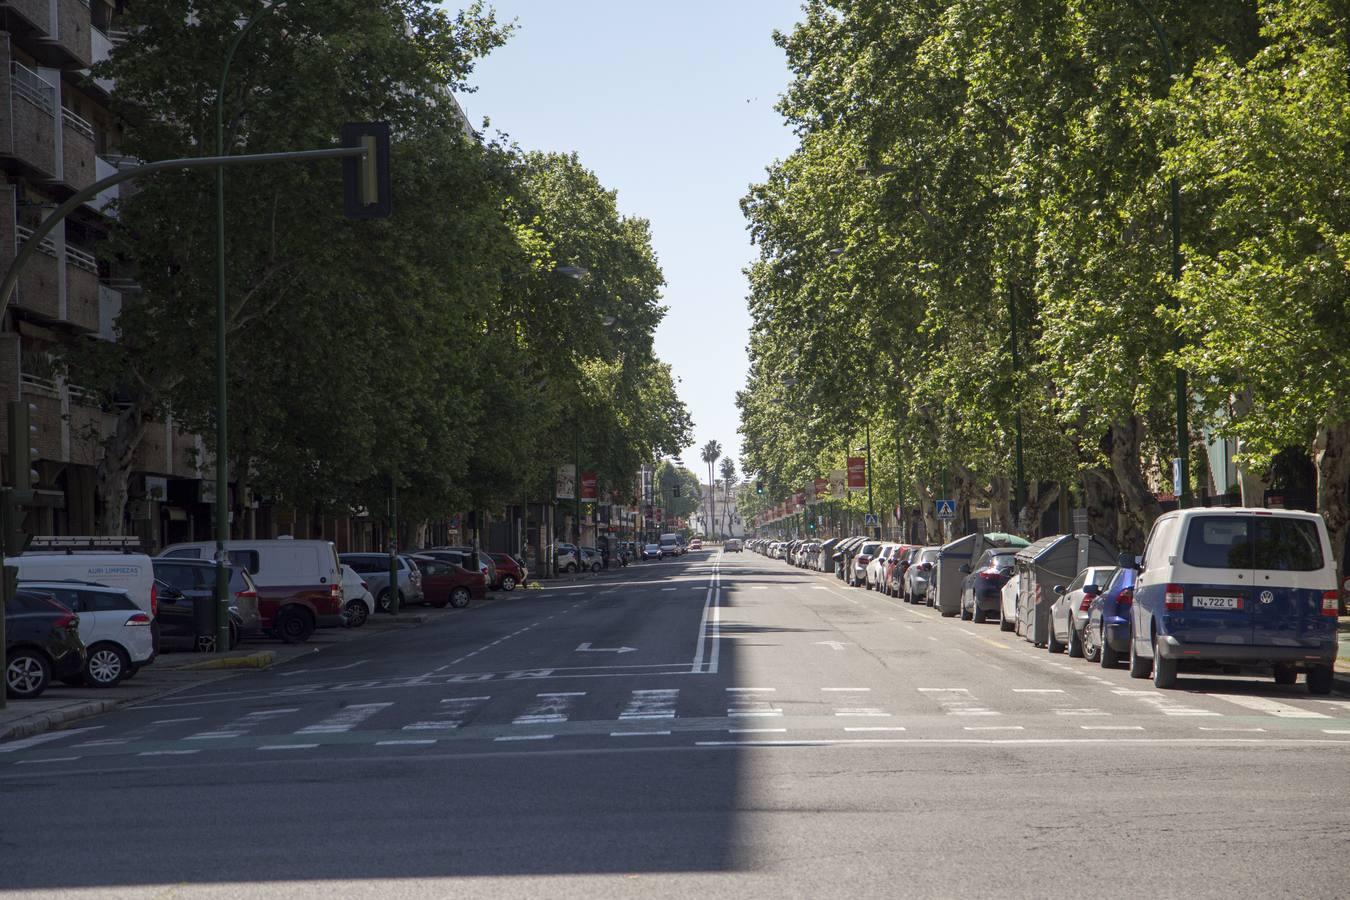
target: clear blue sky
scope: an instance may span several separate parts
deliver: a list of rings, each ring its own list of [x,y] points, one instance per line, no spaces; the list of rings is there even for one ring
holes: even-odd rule
[[[459,98],[475,126],[484,118],[527,150],[576,151],[606,186],[617,191],[621,211],[650,220],[654,244],[667,281],[664,302],[670,309],[655,341],[660,356],[673,365],[681,393],[695,420],[695,448],[714,438],[740,463],[735,393],[745,382],[748,318],[742,269],[754,258],[738,203],[750,183],[762,180],[765,165],[790,153],[796,141],[772,107],[789,79],[782,52],[771,42],[773,29],[789,30],[799,17],[800,0],[499,0],[493,4],[502,21],[516,20],[517,32],[508,44],[480,63],[471,79],[478,91]],[[693,471],[704,470],[693,447],[682,458]]]

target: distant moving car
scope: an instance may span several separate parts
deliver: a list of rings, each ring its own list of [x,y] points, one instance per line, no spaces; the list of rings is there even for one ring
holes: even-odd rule
[[[723,545],[723,552],[735,552],[740,553],[743,549],[742,541],[740,539],[732,538],[728,538]]]
[[[50,598],[77,615],[79,636],[86,649],[86,663],[80,672],[60,677],[63,682],[101,688],[114,687],[154,659],[155,651],[151,628],[152,619],[135,604],[124,589],[62,582],[24,582],[23,588]]]
[[[643,546],[642,556],[644,560],[656,559],[658,560],[662,558],[664,554],[662,548],[659,544],[649,543]]]
[[[688,549],[691,551],[698,551],[703,549],[702,540],[698,538],[694,538],[690,541]]]
[[[86,649],[79,635],[79,617],[45,594],[21,589],[5,602],[6,692],[8,697],[16,699],[34,699],[45,691],[53,677],[62,678],[81,675],[86,661]]]

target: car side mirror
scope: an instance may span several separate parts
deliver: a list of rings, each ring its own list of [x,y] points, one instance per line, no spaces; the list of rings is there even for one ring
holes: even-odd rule
[[[1062,595],[1065,593],[1066,589],[1064,585],[1055,585],[1052,589],[1054,594],[1058,595]]]
[[[962,574],[970,574],[971,568],[969,564],[962,563],[959,568],[959,572]]]

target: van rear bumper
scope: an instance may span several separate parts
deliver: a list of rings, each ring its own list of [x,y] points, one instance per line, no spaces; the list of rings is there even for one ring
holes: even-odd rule
[[[1337,657],[1338,645],[1335,640],[1325,642],[1319,647],[1289,647],[1207,644],[1184,644],[1171,635],[1160,635],[1157,640],[1157,652],[1164,658],[1182,661],[1191,660],[1238,663],[1304,663],[1318,665],[1332,665]]]

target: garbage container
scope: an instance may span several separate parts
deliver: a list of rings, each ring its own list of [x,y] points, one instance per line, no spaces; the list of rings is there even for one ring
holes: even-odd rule
[[[191,596],[194,643],[194,649],[198,652],[213,652],[216,648],[216,617],[215,613],[217,602],[215,596]]]

